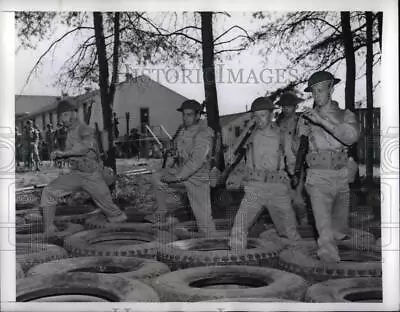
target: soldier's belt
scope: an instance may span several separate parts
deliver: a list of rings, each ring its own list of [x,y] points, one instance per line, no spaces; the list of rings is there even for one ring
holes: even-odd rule
[[[317,152],[313,152],[308,154],[306,158],[306,161],[310,169],[320,169],[339,170],[347,166],[348,160],[348,154],[344,151],[321,151]]]
[[[275,171],[259,170],[255,170],[250,173],[250,180],[263,182],[274,183],[285,183],[289,182],[289,179],[285,171]]]

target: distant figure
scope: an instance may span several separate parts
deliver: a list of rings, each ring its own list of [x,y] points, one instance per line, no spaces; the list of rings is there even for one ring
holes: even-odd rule
[[[115,112],[113,114],[113,127],[115,138],[118,139],[119,137],[119,131],[118,127],[119,121],[117,116]]]
[[[138,132],[138,129],[134,128],[130,130],[132,131],[131,132],[129,137],[130,147],[130,156],[133,157],[137,156],[139,159],[139,142],[140,136]]]
[[[46,127],[45,137],[46,151],[47,157],[49,158],[52,151],[53,151],[55,144],[55,139],[53,127],[51,123],[48,123]]]

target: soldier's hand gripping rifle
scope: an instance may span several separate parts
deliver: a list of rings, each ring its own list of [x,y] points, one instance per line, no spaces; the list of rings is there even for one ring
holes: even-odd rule
[[[256,126],[255,120],[251,119],[249,123],[243,131],[241,135],[240,135],[232,149],[233,156],[229,161],[228,165],[222,173],[219,183],[221,185],[225,185],[227,180],[229,176],[245,155],[246,153],[245,145],[248,141],[254,130]]]
[[[178,135],[183,127],[183,124],[181,124],[178,128],[174,135],[171,139],[169,143],[169,147],[163,147],[162,149],[163,159],[162,168],[164,169],[166,167],[167,161],[169,157],[175,157],[176,151],[175,153],[174,143]]]

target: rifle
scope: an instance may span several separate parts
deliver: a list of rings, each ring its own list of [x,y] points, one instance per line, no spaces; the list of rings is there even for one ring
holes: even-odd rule
[[[228,178],[237,165],[243,158],[245,156],[246,150],[244,146],[250,137],[253,133],[256,126],[255,120],[251,120],[238,139],[236,143],[233,148],[233,153],[234,159],[230,161],[228,165],[222,173],[220,179],[219,184],[221,185],[225,185]]]
[[[173,136],[170,141],[170,148],[163,148],[163,162],[162,166],[163,170],[166,166],[166,163],[168,159],[168,157],[173,155],[174,154],[173,149],[173,144],[180,132],[184,125],[182,124],[181,124]]]
[[[308,137],[304,135],[301,135],[299,148],[296,155],[296,161],[295,166],[294,173],[291,177],[291,185],[294,190],[298,185],[300,181],[301,174],[304,166],[306,156],[308,152],[308,146],[309,144]]]

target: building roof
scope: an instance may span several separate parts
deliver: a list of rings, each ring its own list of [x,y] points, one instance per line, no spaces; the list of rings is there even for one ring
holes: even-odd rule
[[[32,103],[30,111],[25,109],[21,107],[27,107],[27,103],[31,103],[30,97],[36,97],[34,96],[30,96],[20,95],[19,98],[19,102],[26,105],[21,106],[20,110],[15,112],[17,114],[21,114],[29,111],[29,115],[22,115],[26,118],[30,118],[39,114],[53,110],[56,108],[61,97],[55,97],[37,96],[40,98],[47,99],[47,101],[37,99],[35,103],[41,103],[41,105],[36,105],[35,107]],[[139,75],[141,76],[130,78],[132,79],[121,82],[116,85],[117,88],[126,85],[138,83],[149,83],[156,84],[181,97],[182,97],[182,101],[186,100],[187,98],[173,90],[167,87],[145,75]],[[97,89],[76,96],[66,97],[66,99],[70,100],[77,108],[82,105],[86,101],[95,95],[101,92]],[[16,100],[17,103],[17,97]]]
[[[28,95],[15,95],[15,114],[22,114],[29,113],[31,114],[36,112],[44,107],[56,102],[59,96],[48,96]]]
[[[236,119],[248,113],[249,112],[239,112],[241,113],[237,113],[225,115],[220,116],[220,123],[221,127],[223,127],[229,124]]]

